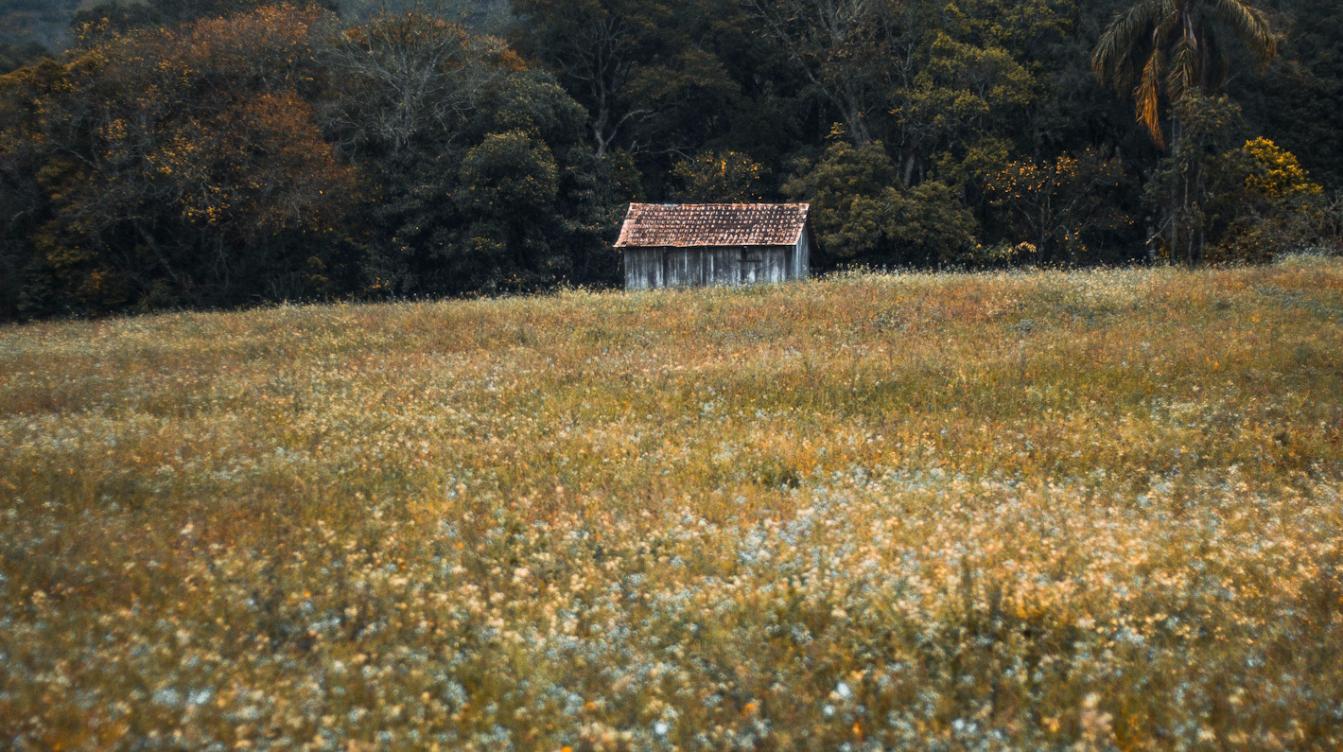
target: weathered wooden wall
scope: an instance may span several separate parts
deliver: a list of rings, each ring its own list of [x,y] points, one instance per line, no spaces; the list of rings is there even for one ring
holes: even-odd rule
[[[804,232],[798,246],[771,247],[675,248],[626,248],[623,253],[627,290],[720,285],[728,286],[783,282],[788,280],[805,278],[809,275],[810,233]]]
[[[792,256],[794,278],[804,279],[810,276],[811,232],[809,228],[802,232],[801,236]]]

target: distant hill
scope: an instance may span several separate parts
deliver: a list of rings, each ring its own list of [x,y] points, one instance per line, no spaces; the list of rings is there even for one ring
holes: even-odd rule
[[[500,31],[508,19],[510,11],[510,0],[335,0],[342,14],[347,17],[366,17],[384,9],[393,12],[418,9],[426,9],[460,21],[478,31],[492,33]]]
[[[0,0],[0,72],[8,71],[40,55],[64,49],[72,40],[71,23],[77,13],[110,6],[143,6],[153,4],[157,0]],[[395,12],[414,9],[424,9],[457,19],[480,31],[495,32],[501,30],[509,15],[509,0],[319,0],[322,4],[333,6],[346,18],[365,18],[383,9]]]
[[[59,49],[69,42],[69,23],[74,14],[85,0],[0,0],[0,47],[35,47],[43,49]]]

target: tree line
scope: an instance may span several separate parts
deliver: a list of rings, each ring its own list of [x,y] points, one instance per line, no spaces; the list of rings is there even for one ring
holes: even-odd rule
[[[261,0],[160,0],[71,10],[69,48],[54,53],[8,44],[0,78],[0,319],[355,297],[365,299],[527,292],[568,284],[607,285],[618,280],[619,259],[609,246],[628,201],[806,200],[812,203],[823,269],[846,265],[972,268],[1141,262],[1256,262],[1285,251],[1336,247],[1342,229],[1343,148],[1334,134],[1343,129],[1343,9],[1330,0],[883,0],[523,0],[464,3],[265,2]]]

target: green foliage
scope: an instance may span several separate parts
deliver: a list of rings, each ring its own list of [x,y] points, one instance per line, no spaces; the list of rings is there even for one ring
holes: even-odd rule
[[[1035,83],[1031,74],[1004,49],[999,47],[983,47],[954,39],[942,31],[932,39],[926,63],[915,77],[912,86],[899,92],[899,105],[891,112],[903,133],[939,166],[938,175],[961,184],[969,184],[986,176],[988,170],[1005,162],[1011,144],[1000,135],[998,118],[1018,116],[1032,101]]]
[[[70,24],[80,42],[87,44],[111,34],[123,33],[136,28],[177,25],[202,19],[222,17],[256,11],[263,6],[277,4],[270,0],[104,0],[83,4],[73,17]],[[314,1],[310,4],[331,7],[329,2]]]
[[[859,210],[870,206],[871,200],[896,183],[895,168],[880,142],[857,147],[846,141],[834,140],[816,163],[800,163],[797,175],[785,185],[785,190],[792,196],[809,199],[813,209],[812,221],[821,247],[826,254],[838,260],[852,261],[877,253],[878,245],[875,235],[858,229],[860,222],[865,222],[870,230],[876,230],[872,218]]]
[[[1244,107],[1257,132],[1271,134],[1278,143],[1298,155],[1310,172],[1329,187],[1343,186],[1343,140],[1335,135],[1343,130],[1343,109],[1336,105],[1343,96],[1343,5],[1332,0],[1272,0],[1266,4],[1274,13],[1274,21],[1281,29],[1280,54],[1266,70],[1248,69],[1228,83],[1228,90]]]
[[[346,30],[322,57],[338,75],[327,82],[325,121],[346,154],[374,186],[365,258],[366,291],[373,294],[420,295],[530,289],[568,279],[577,267],[583,269],[606,228],[596,229],[590,224],[598,194],[577,187],[589,177],[575,173],[594,168],[574,147],[582,141],[585,112],[548,74],[531,69],[500,39],[471,34],[464,27],[424,13],[378,16]],[[559,186],[573,183],[576,190],[561,196]]]
[[[759,200],[762,196],[764,167],[746,154],[733,150],[721,151],[704,151],[692,157],[678,161],[672,171],[672,177],[679,185],[679,189],[673,194],[676,199],[686,202],[746,202]]]
[[[1016,239],[1028,244],[1036,259],[1047,262],[1077,263],[1086,260],[1099,239],[1132,223],[1119,204],[1126,181],[1121,161],[1116,157],[1107,157],[1091,148],[1079,155],[1063,154],[1052,160],[1020,160],[1008,162],[989,178],[986,186],[993,204],[1010,212]]]
[[[488,88],[480,92],[480,98],[466,123],[473,138],[482,134],[516,130],[533,133],[547,143],[559,145],[575,143],[579,140],[586,116],[584,109],[548,74],[528,69],[506,70],[490,78]]]
[[[559,168],[548,147],[522,130],[487,135],[481,143],[467,151],[461,165],[456,199],[461,215],[467,219],[463,248],[469,256],[459,273],[473,278],[469,286],[488,291],[529,289],[553,279],[562,270],[563,254],[551,256],[548,240],[554,234],[546,231],[557,221],[555,206],[558,193]]]
[[[1219,157],[1215,170],[1216,181],[1210,214],[1219,225],[1216,241],[1209,250],[1208,260],[1218,262],[1266,262],[1281,254],[1320,247],[1336,240],[1329,227],[1329,205],[1322,186],[1312,180],[1295,155],[1268,139],[1260,137],[1246,141],[1241,147],[1226,152]]]
[[[1162,214],[1162,254],[1194,264],[1202,260],[1208,228],[1205,203],[1208,181],[1203,169],[1214,132],[1225,131],[1228,107],[1220,92],[1232,69],[1231,36],[1238,38],[1243,49],[1265,65],[1277,55],[1279,40],[1266,13],[1249,0],[1137,0],[1124,12],[1116,16],[1097,43],[1092,59],[1096,74],[1126,95],[1131,88],[1138,121],[1159,149],[1168,150],[1167,125],[1171,155],[1158,167],[1157,178],[1147,186],[1148,201],[1159,206]],[[1163,202],[1151,200],[1158,192],[1167,196]]]
[[[803,166],[798,175],[786,185],[786,191],[800,199],[807,198],[813,203],[813,222],[822,251],[840,262],[879,265],[924,265],[961,264],[974,261],[970,251],[974,245],[974,220],[953,186],[930,180],[912,188],[902,188],[895,178],[896,170],[880,141],[857,147],[845,140],[834,140],[816,164]]]
[[[535,141],[523,130],[488,135],[484,141],[467,152],[461,167],[460,182],[462,186],[459,197],[462,208],[473,216],[496,216],[502,219],[524,217],[549,210],[556,197],[558,168],[546,145]]]
[[[1159,160],[1144,189],[1144,200],[1151,211],[1163,217],[1158,252],[1164,259],[1192,264],[1200,262],[1210,233],[1214,229],[1208,210],[1214,182],[1217,157],[1237,139],[1245,126],[1239,106],[1225,95],[1209,96],[1192,90],[1173,105],[1173,114],[1179,124],[1177,145]]]
[[[671,91],[659,87],[684,39],[678,35],[678,19],[687,17],[672,3],[661,0],[517,0],[515,7],[520,19],[513,37],[523,52],[534,56],[557,72],[560,80],[590,112],[590,139],[595,153],[602,157],[619,143],[629,143],[638,127],[651,119],[658,102],[648,101]]]
[[[1265,62],[1276,56],[1278,41],[1266,14],[1249,0],[1136,0],[1126,11],[1116,16],[1096,45],[1092,63],[1097,74],[1124,93],[1132,89],[1138,119],[1158,146],[1166,147],[1162,110],[1164,101],[1176,107],[1189,94],[1213,94],[1225,81],[1231,68],[1226,37],[1235,34],[1249,51]],[[1176,147],[1180,136],[1176,125]]]

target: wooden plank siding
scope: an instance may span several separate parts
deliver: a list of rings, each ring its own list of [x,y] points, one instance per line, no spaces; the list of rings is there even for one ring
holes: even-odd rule
[[[680,248],[628,248],[623,255],[627,290],[707,286],[732,286],[782,282],[808,277],[810,248],[809,232],[804,232],[797,246]]]

